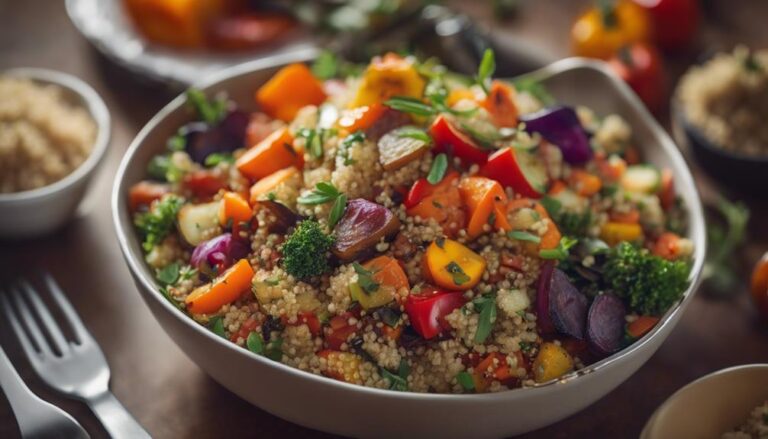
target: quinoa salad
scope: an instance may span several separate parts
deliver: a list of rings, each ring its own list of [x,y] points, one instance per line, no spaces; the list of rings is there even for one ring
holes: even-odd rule
[[[451,73],[435,61],[389,54],[373,58],[368,66],[348,65],[326,53],[312,66],[290,64],[254,90],[255,112],[238,108],[225,96],[208,96],[194,88],[187,92],[191,120],[168,140],[167,149],[148,163],[147,178],[131,187],[127,198],[148,263],[165,298],[201,325],[241,348],[302,370],[354,384],[400,391],[443,393],[479,393],[533,386],[554,380],[625,348],[653,329],[663,315],[680,300],[688,286],[693,245],[686,235],[685,207],[675,193],[673,173],[644,162],[627,123],[617,115],[597,115],[587,108],[559,105],[538,82],[493,80],[494,53],[487,51],[474,78]]]

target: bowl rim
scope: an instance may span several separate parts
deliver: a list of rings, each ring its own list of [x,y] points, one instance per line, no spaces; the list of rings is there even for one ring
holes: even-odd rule
[[[141,292],[146,297],[147,293],[168,313],[181,320],[183,324],[210,341],[217,343],[266,366],[276,368],[296,378],[312,381],[316,383],[335,387],[340,390],[359,392],[377,397],[448,403],[506,401],[525,397],[544,388],[572,383],[579,377],[609,368],[620,360],[642,349],[666,327],[676,323],[675,315],[681,314],[692,300],[700,281],[700,276],[706,250],[704,219],[701,200],[689,168],[674,142],[655,120],[627,85],[610,70],[604,62],[575,57],[560,60],[518,78],[540,79],[562,73],[568,70],[583,69],[592,70],[611,81],[621,96],[661,141],[659,146],[675,167],[683,170],[684,174],[676,175],[692,193],[693,205],[687,206],[692,236],[695,245],[693,262],[689,278],[689,285],[680,301],[663,315],[659,323],[648,333],[631,345],[595,363],[555,379],[529,387],[513,389],[496,393],[462,394],[403,392],[363,386],[339,381],[273,361],[244,349],[217,335],[196,322],[157,292],[156,282],[143,273],[144,259],[133,254],[129,240],[130,221],[123,223],[122,216],[129,218],[123,198],[124,177],[130,163],[147,135],[163,120],[187,102],[184,93],[180,94],[159,111],[138,133],[126,151],[116,173],[111,200],[113,220],[121,251],[135,279],[145,291]],[[206,78],[194,86],[203,89],[208,88],[228,79],[287,64],[284,55],[252,61],[228,68]],[[293,60],[289,61],[309,61],[310,59]]]
[[[37,188],[11,193],[0,193],[0,202],[23,202],[36,200],[48,197],[77,184],[81,181],[89,177],[106,153],[109,142],[111,129],[111,117],[106,105],[102,99],[92,87],[82,80],[72,75],[55,70],[27,67],[20,67],[0,71],[0,76],[10,76],[32,80],[34,82],[42,84],[56,85],[69,91],[80,97],[83,107],[87,110],[97,127],[97,133],[88,157],[76,168],[62,178],[50,184]]]

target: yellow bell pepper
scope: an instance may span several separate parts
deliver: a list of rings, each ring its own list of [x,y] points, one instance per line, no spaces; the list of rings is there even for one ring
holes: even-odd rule
[[[629,44],[648,40],[650,32],[649,18],[645,10],[631,0],[597,0],[597,5],[586,12],[574,23],[571,32],[572,47],[574,54],[591,58],[608,59],[615,54],[617,50]]]
[[[623,241],[634,241],[641,238],[643,234],[642,228],[639,224],[635,223],[607,222],[602,226],[599,237],[609,245],[613,246]]]
[[[573,369],[574,365],[573,360],[567,351],[562,347],[553,343],[543,343],[537,356],[533,364],[533,370],[534,378],[537,383],[543,383],[558,378]]]
[[[417,98],[421,98],[425,87],[425,81],[416,70],[411,61],[389,52],[383,57],[374,59],[366,70],[362,78],[356,95],[348,107],[352,108],[371,105],[383,102],[394,96],[403,96]]]
[[[438,286],[452,290],[466,290],[475,286],[481,279],[486,267],[485,259],[465,246],[456,241],[448,239],[439,239],[431,243],[425,254],[425,265],[428,271],[427,275]]]

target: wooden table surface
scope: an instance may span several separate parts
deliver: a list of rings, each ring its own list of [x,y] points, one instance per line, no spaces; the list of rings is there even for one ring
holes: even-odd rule
[[[115,394],[154,437],[323,437],[328,436],[285,422],[244,402],[209,378],[174,345],[154,319],[134,287],[115,240],[108,200],[116,167],[129,142],[147,120],[171,97],[166,92],[139,83],[100,57],[78,33],[67,18],[62,1],[22,1],[0,0],[0,69],[21,66],[45,67],[72,73],[89,82],[105,100],[113,117],[113,133],[110,151],[77,218],[53,236],[22,242],[0,242],[0,279],[6,280],[24,274],[34,277],[34,269],[47,269],[57,278],[105,352],[112,370],[112,388]],[[768,361],[768,326],[759,322],[744,290],[731,300],[714,300],[698,295],[670,337],[648,363],[613,392],[584,411],[554,425],[524,436],[528,438],[637,437],[648,417],[661,402],[681,386],[698,377],[727,366]],[[583,1],[532,0],[514,21],[489,24],[487,9],[475,3],[463,7],[503,38],[525,37],[553,57],[567,56],[567,32],[570,22],[583,6]],[[738,41],[764,45],[768,39],[765,19],[768,15],[768,3],[763,0],[710,0],[711,15],[719,17],[716,23],[708,22],[701,35],[708,49],[727,47]],[[5,322],[0,322],[0,342],[30,387],[43,398],[63,408],[79,420],[94,437],[107,437],[105,432],[84,405],[60,397],[45,389],[24,359]],[[739,256],[745,270],[768,246],[768,209],[764,192],[761,199],[746,199],[753,212],[750,243]],[[0,397],[0,438],[18,437],[18,431],[6,399]],[[719,188],[695,170],[696,177],[706,197],[712,196]],[[670,69],[677,76],[690,55],[675,58]]]

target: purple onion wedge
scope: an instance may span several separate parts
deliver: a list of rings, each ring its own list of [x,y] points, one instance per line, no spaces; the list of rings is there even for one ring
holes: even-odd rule
[[[225,233],[202,243],[195,247],[191,256],[190,262],[192,266],[202,271],[218,266],[222,268],[227,268],[236,261],[244,257],[248,254],[248,245],[246,242],[233,238],[231,233]]]
[[[559,333],[570,336],[579,340],[583,340],[584,336],[587,316],[588,304],[588,298],[575,287],[561,270],[555,269],[553,273],[552,278],[549,295],[549,316],[555,328]]]
[[[520,121],[525,123],[526,131],[530,133],[539,133],[543,138],[557,146],[561,151],[565,161],[572,164],[584,163],[591,159],[593,154],[587,134],[580,122],[576,113],[571,107],[561,106],[556,106],[533,113],[520,116]]]
[[[550,334],[555,332],[555,328],[549,314],[550,293],[553,275],[555,270],[553,261],[550,260],[543,263],[537,283],[537,297],[536,301],[537,319],[537,325],[541,334]]]
[[[400,225],[399,219],[387,208],[379,204],[362,199],[354,199],[349,201],[344,214],[334,228],[336,238],[332,251],[340,260],[348,262],[356,259],[369,249],[376,245],[382,237],[387,237],[397,233]]]
[[[603,294],[596,297],[593,301],[590,307],[587,320],[587,340],[591,351],[600,356],[606,356],[618,351],[621,347],[624,332],[625,324],[626,309],[623,301],[616,296],[611,294]]]

